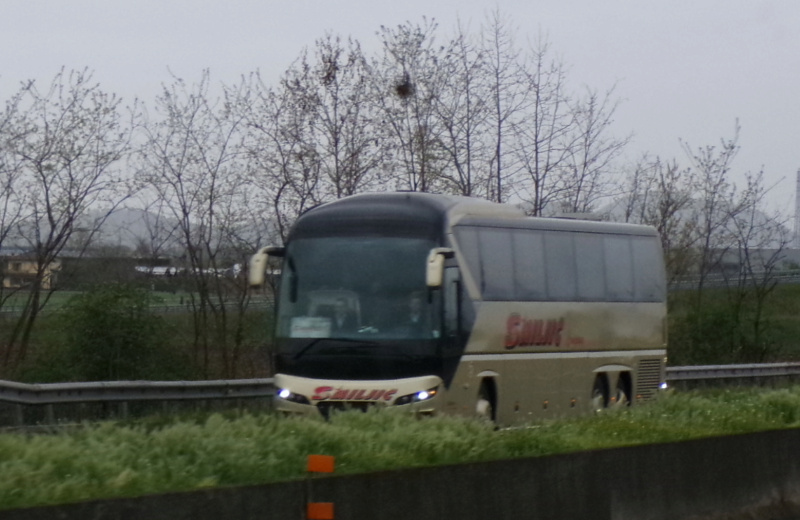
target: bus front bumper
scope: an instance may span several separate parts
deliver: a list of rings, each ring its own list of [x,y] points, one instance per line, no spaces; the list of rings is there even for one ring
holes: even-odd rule
[[[315,379],[278,374],[275,377],[275,409],[283,413],[313,415],[320,414],[327,418],[335,410],[383,408],[389,410],[402,410],[425,415],[435,414],[443,387],[442,380],[435,376],[424,376],[404,379],[351,381]]]

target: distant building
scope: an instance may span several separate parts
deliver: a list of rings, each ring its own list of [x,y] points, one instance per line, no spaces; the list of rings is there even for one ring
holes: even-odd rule
[[[28,287],[36,281],[38,266],[37,260],[33,257],[28,255],[7,255],[5,256],[0,256],[0,276],[2,276],[2,287],[8,289],[14,289]],[[45,268],[41,281],[41,289],[45,290],[49,290],[55,287],[57,280],[57,276],[61,269],[61,262],[55,261]]]

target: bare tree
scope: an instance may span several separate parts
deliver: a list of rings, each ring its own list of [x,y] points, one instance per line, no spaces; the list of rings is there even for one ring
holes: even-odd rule
[[[746,185],[742,191],[738,205],[743,210],[732,218],[730,224],[735,241],[734,252],[739,267],[725,286],[735,323],[737,340],[731,347],[730,357],[741,362],[764,362],[778,347],[769,335],[771,325],[766,308],[767,299],[777,286],[778,281],[775,275],[790,239],[785,222],[778,213],[770,215],[764,211],[764,198],[768,191],[763,184],[763,172],[746,175]]]
[[[481,196],[493,199],[491,172],[493,165],[492,147],[490,142],[491,130],[491,109],[487,53],[476,44],[459,24],[456,35],[445,51],[440,67],[449,80],[442,85],[440,93],[434,100],[434,109],[442,127],[441,145],[448,157],[451,166],[442,173],[442,179],[446,185],[446,191],[468,196]]]
[[[529,83],[524,67],[522,54],[515,41],[515,31],[509,27],[510,22],[496,9],[487,16],[486,23],[481,32],[481,51],[486,57],[486,74],[489,85],[490,119],[494,127],[492,135],[492,144],[493,152],[491,170],[491,179],[487,187],[488,199],[500,202],[505,201],[510,190],[506,187],[506,180],[514,175],[515,167],[509,168],[506,163],[516,161],[516,155],[507,150],[514,138],[512,129],[524,117],[522,114],[528,105]]]
[[[447,79],[442,73],[440,51],[435,45],[436,23],[424,19],[422,24],[417,25],[409,23],[393,28],[381,27],[378,34],[383,47],[382,55],[372,63],[371,69],[372,89],[383,114],[382,122],[390,132],[392,138],[386,145],[396,151],[392,163],[400,186],[413,191],[431,191],[435,189],[445,168],[446,155],[441,145],[441,128],[438,124],[434,103]]]
[[[260,215],[274,215],[274,232],[268,231],[267,235],[278,235],[270,238],[286,239],[289,228],[299,214],[324,200],[320,189],[322,165],[316,149],[310,145],[311,122],[315,115],[315,107],[293,93],[292,86],[296,79],[288,72],[279,89],[265,87],[256,73],[245,82],[250,93],[251,105],[246,111],[248,128],[247,150],[256,169],[251,176],[257,191],[254,195]]]
[[[681,170],[673,163],[665,170],[655,163],[652,178],[657,189],[651,190],[649,206],[655,209],[653,223],[659,226],[669,261],[680,257],[680,274],[693,273],[684,283],[694,282],[694,290],[680,295],[685,311],[678,313],[674,323],[673,357],[680,363],[756,362],[765,360],[779,348],[772,333],[766,302],[776,285],[775,272],[784,256],[783,251],[788,241],[788,233],[779,215],[769,215],[764,209],[765,193],[762,173],[745,175],[745,185],[740,189],[732,179],[732,165],[738,149],[739,126],[737,122],[733,138],[721,140],[720,146],[706,146],[695,149],[683,144],[691,165],[691,169]],[[713,286],[714,298],[705,296]]]
[[[174,219],[168,205],[168,201],[156,194],[144,194],[141,200],[142,214],[142,222],[144,230],[144,235],[134,235],[133,239],[136,243],[135,254],[140,258],[149,260],[154,267],[158,259],[169,253],[175,253],[180,243],[180,230],[178,222]]]
[[[726,252],[734,242],[729,225],[732,219],[745,209],[749,202],[747,198],[740,199],[737,195],[737,189],[730,179],[732,163],[739,149],[738,140],[740,128],[737,121],[733,138],[728,140],[722,139],[720,147],[708,146],[693,150],[687,143],[682,144],[695,172],[695,181],[694,192],[699,206],[693,219],[697,222],[697,248],[699,257],[698,272],[698,299],[701,299],[705,280],[711,271],[719,268],[720,263]]]
[[[562,211],[569,213],[587,213],[593,211],[598,200],[609,195],[613,183],[614,161],[621,155],[631,138],[616,138],[610,134],[612,123],[619,101],[613,98],[614,88],[601,95],[587,86],[584,97],[574,101],[571,108],[575,124],[572,136],[569,140],[570,152],[563,181],[565,189],[564,197],[561,204]]]
[[[146,142],[140,153],[142,164],[141,170],[147,177],[153,189],[166,204],[177,223],[185,253],[186,271],[192,279],[193,290],[189,295],[194,313],[195,337],[195,359],[207,377],[211,372],[212,346],[219,352],[223,374],[234,377],[241,346],[242,317],[248,300],[244,281],[231,280],[222,274],[235,262],[238,244],[248,209],[242,202],[248,187],[248,179],[244,176],[249,158],[242,145],[244,118],[241,112],[233,109],[238,101],[238,92],[225,90],[222,100],[210,97],[210,74],[206,70],[198,83],[190,86],[177,77],[171,85],[166,85],[156,102],[156,111],[160,118],[145,123]]]
[[[669,282],[673,283],[690,272],[696,264],[695,245],[697,238],[697,224],[695,220],[694,186],[695,182],[692,170],[680,167],[676,161],[665,162],[658,158],[651,158],[645,155],[634,165],[633,170],[628,179],[628,186],[623,189],[623,220],[629,222],[650,225],[658,230],[664,252]]]
[[[25,136],[13,133],[9,124],[12,118],[16,117],[21,98],[26,89],[22,89],[7,102],[4,110],[0,117],[0,256],[9,237],[20,221],[23,209],[27,204],[26,199],[28,195],[21,185],[23,171],[19,156],[12,152],[13,143]],[[5,262],[0,262],[0,309],[14,290],[6,291],[5,284],[1,282],[5,277]]]
[[[562,62],[551,58],[550,44],[541,38],[531,52],[530,61],[526,68],[526,85],[530,98],[525,107],[525,113],[513,126],[515,145],[513,153],[524,171],[524,183],[520,183],[518,194],[528,205],[529,214],[537,216],[547,213],[548,206],[561,200],[569,186],[564,182],[563,173],[572,154],[571,140],[575,125],[575,116],[571,111],[566,90],[566,70]]]
[[[22,315],[7,337],[6,364],[10,361],[12,349],[16,348],[16,361],[24,361],[33,326],[50,293],[43,294],[43,287],[60,254],[82,227],[86,236],[85,247],[107,217],[129,194],[129,187],[122,173],[116,168],[128,151],[130,131],[125,125],[119,109],[120,101],[116,96],[103,91],[87,70],[66,72],[61,70],[46,90],[41,92],[33,82],[22,87],[20,109],[8,123],[11,134],[18,137],[6,143],[10,154],[16,157],[16,169],[21,178],[20,188],[27,194],[16,231],[33,255],[37,264],[35,277],[29,287],[28,297]],[[95,218],[87,219],[87,213],[90,208],[99,212]],[[83,248],[72,253],[81,256]]]
[[[645,152],[631,167],[627,168],[628,173],[622,180],[618,189],[621,211],[620,219],[624,222],[643,223],[646,217],[647,209],[651,203],[655,181],[654,177],[654,163],[661,162],[657,157],[654,162]],[[613,212],[616,208],[611,208]]]
[[[359,45],[351,39],[344,45],[340,38],[328,35],[316,42],[314,64],[308,64],[305,54],[298,65],[301,70],[310,70],[310,74],[301,74],[292,85],[294,95],[305,100],[316,109],[315,116],[310,120],[312,129],[308,136],[311,140],[305,145],[318,148],[323,177],[327,182],[331,197],[340,198],[373,187],[380,180],[381,166],[384,160],[380,134],[382,127],[378,122],[377,106],[368,99],[369,94],[367,66]]]

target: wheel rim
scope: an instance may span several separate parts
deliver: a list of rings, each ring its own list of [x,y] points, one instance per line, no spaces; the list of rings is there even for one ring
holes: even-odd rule
[[[480,386],[477,398],[475,409],[477,416],[491,422],[495,421],[494,401],[492,397],[494,393],[487,382],[483,381]]]
[[[478,416],[491,422],[493,413],[492,410],[492,406],[489,400],[482,397],[477,400],[476,406],[476,412]]]
[[[592,393],[591,399],[592,409],[595,413],[600,413],[605,407],[604,403],[604,399],[601,389],[595,388]]]

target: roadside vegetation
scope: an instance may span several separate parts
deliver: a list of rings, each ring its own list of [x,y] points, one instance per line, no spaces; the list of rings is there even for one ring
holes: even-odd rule
[[[781,389],[718,390],[668,395],[646,405],[594,416],[538,423],[526,427],[496,431],[486,422],[453,417],[413,420],[407,415],[353,412],[336,415],[329,421],[307,418],[284,418],[271,414],[235,417],[216,414],[179,419],[163,416],[131,424],[109,422],[50,435],[0,434],[0,509],[223,486],[265,483],[303,478],[307,454],[323,454],[336,456],[336,474],[342,474],[545,455],[632,445],[674,441],[800,426],[800,386]]]
[[[254,306],[242,314],[240,327],[225,331],[231,337],[229,342],[209,345],[207,350],[197,349],[194,340],[194,316],[190,306],[190,295],[154,292],[133,284],[104,284],[83,292],[73,290],[50,302],[31,338],[31,352],[25,363],[4,377],[24,382],[47,383],[77,381],[214,379],[236,377],[245,378],[270,377],[269,349],[272,323],[272,307]],[[701,307],[697,309],[697,292],[693,290],[671,291],[669,301],[669,361],[671,365],[750,363],[800,360],[800,285],[782,284],[776,286],[763,305],[747,300],[732,300],[726,288],[705,288]]]
[[[188,371],[179,368],[189,364],[181,362],[175,350],[166,348],[165,325],[163,317],[149,311],[154,298],[148,291],[133,286],[115,284],[102,286],[72,296],[53,318],[54,324],[61,332],[59,345],[51,347],[31,369],[33,378],[60,381],[95,381],[128,379],[139,380],[151,378],[170,379],[187,375]]]
[[[705,289],[701,299],[696,290],[671,291],[669,299],[669,361],[672,366],[714,364],[784,362],[800,360],[800,284],[780,284],[773,287],[768,297],[760,302],[752,295],[741,296],[740,292],[730,288]]]
[[[214,343],[203,349],[197,348],[191,294],[176,294],[153,291],[140,284],[109,283],[96,285],[84,291],[55,292],[60,296],[49,302],[31,335],[29,354],[24,362],[6,373],[4,378],[33,383],[126,380],[189,380],[266,377],[269,373],[269,357],[266,350],[271,332],[272,312],[267,306],[256,306],[241,314],[237,326],[215,333],[226,335],[230,341]],[[0,314],[0,329],[7,318]]]

